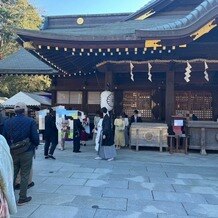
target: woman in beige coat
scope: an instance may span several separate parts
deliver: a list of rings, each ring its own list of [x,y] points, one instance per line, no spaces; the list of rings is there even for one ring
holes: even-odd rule
[[[120,147],[124,147],[125,145],[125,122],[123,118],[122,119],[122,115],[120,115],[115,119],[114,123],[115,127],[115,140],[114,138],[115,144],[117,149],[120,149]]]

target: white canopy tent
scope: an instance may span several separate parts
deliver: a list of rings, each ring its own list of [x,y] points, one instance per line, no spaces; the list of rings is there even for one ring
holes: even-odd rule
[[[25,103],[28,106],[35,106],[39,107],[44,106],[51,106],[51,99],[47,98],[49,97],[41,96],[36,94],[23,92],[19,92],[7,100],[2,104],[5,107],[9,107],[7,108],[14,107],[14,106],[16,103],[21,102]]]

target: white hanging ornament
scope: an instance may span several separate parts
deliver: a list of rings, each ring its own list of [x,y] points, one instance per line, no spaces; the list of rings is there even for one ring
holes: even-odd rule
[[[148,80],[152,82],[152,76],[151,72],[152,66],[149,62],[148,65]]]
[[[131,80],[134,81],[134,77],[133,72],[134,64],[133,66],[132,62],[130,62],[130,70]]]
[[[186,70],[184,79],[185,79],[186,82],[190,82],[190,80],[191,74],[190,76],[192,67],[189,63],[190,62],[187,62],[187,66],[185,70]]]
[[[207,70],[209,68],[206,62],[206,60],[204,63],[205,69],[204,73],[205,77],[204,77],[209,83],[209,76]]]

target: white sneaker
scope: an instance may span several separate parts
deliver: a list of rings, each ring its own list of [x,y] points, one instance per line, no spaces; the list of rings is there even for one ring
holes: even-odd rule
[[[115,158],[111,158],[107,159],[107,161],[113,161],[114,159]]]
[[[93,159],[98,160],[102,160],[102,158],[100,157],[96,157]]]

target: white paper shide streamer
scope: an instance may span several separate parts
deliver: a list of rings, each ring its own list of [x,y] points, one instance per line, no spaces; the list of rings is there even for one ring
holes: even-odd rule
[[[208,82],[209,80],[209,76],[207,70],[209,68],[206,62],[206,60],[204,63],[205,69],[204,73],[205,77],[204,77]]]
[[[133,66],[132,62],[130,62],[130,72],[131,80],[134,81],[134,77],[133,72],[134,64]]]
[[[148,65],[148,80],[152,82],[152,76],[151,72],[152,66],[149,62]]]
[[[187,62],[187,66],[185,70],[186,70],[184,79],[185,79],[186,82],[190,82],[190,80],[191,74],[190,76],[192,67],[189,63],[190,62]]]

